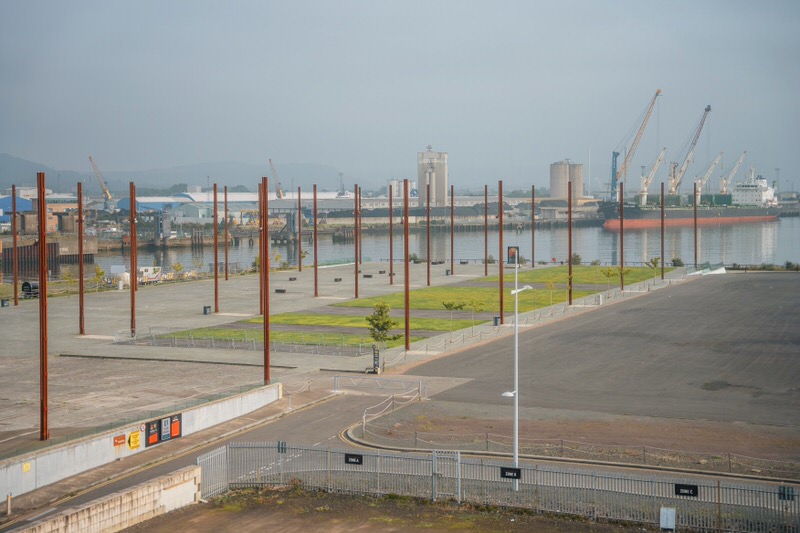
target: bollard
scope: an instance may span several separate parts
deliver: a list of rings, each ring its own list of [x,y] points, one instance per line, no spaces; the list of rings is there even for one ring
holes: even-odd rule
[[[7,505],[6,516],[11,516],[12,510],[12,495],[10,492],[7,496]]]

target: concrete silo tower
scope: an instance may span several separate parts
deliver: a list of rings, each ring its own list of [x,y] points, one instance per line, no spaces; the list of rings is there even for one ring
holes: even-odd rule
[[[568,183],[572,181],[573,205],[577,205],[577,199],[583,195],[583,166],[579,163],[573,163],[568,159],[553,163],[550,167],[550,192],[551,198],[566,200],[568,195]]]
[[[430,203],[432,207],[443,207],[448,205],[448,154],[445,152],[436,152],[432,150],[432,146],[428,145],[427,151],[418,153],[418,206],[423,207],[427,205],[427,184],[430,183],[431,199]]]

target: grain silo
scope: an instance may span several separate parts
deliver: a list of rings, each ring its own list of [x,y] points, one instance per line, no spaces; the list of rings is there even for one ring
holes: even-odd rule
[[[573,204],[576,205],[579,197],[583,196],[583,171],[582,164],[578,163],[573,163],[568,159],[553,163],[550,167],[550,197],[556,199],[561,199],[566,200],[568,195],[568,183],[572,181],[572,188]]]

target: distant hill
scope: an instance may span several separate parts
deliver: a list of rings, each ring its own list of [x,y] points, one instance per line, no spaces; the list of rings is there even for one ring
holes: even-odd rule
[[[132,171],[112,171],[101,168],[109,188],[116,198],[127,195],[130,180],[140,187],[165,188],[177,183],[205,187],[216,182],[220,187],[242,185],[254,192],[263,175],[270,178],[269,188],[274,190],[274,184],[268,164],[258,165],[230,161],[202,163],[169,168]],[[57,192],[74,192],[78,181],[83,180],[85,194],[100,196],[101,192],[87,159],[85,171],[57,170],[43,164],[26,160],[7,154],[0,154],[0,189],[10,188],[12,184],[19,186],[36,186],[36,172],[45,172],[47,176],[47,187]],[[310,191],[315,182],[320,190],[336,190],[338,186],[338,169],[330,165],[308,164],[275,164],[284,191],[295,190],[299,185],[305,191]]]

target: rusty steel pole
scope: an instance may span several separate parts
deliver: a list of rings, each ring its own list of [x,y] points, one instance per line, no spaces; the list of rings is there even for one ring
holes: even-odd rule
[[[661,182],[660,215],[660,219],[661,257],[661,280],[664,281],[665,271],[664,265],[665,259],[665,250],[664,246],[665,230],[664,188],[664,184],[665,183]]]
[[[571,307],[573,303],[573,262],[572,239],[572,181],[568,181],[568,303]]]
[[[454,185],[451,184],[450,191],[450,264],[451,268],[450,271],[451,275],[454,275]]]
[[[694,182],[693,193],[693,225],[694,247],[694,267],[696,271],[698,264],[698,234],[697,211],[697,182]]]
[[[358,299],[359,295],[358,292],[359,284],[358,286],[359,276],[359,249],[358,226],[358,209],[359,205],[358,196],[358,185],[354,185],[354,219],[353,217],[354,224],[353,228],[354,246],[354,298]]]
[[[392,188],[391,184],[388,188],[389,204],[389,210],[388,214],[389,218],[389,284],[393,285],[394,272],[393,269],[393,195]]]
[[[270,344],[269,293],[269,259],[268,255],[269,243],[268,200],[268,185],[266,177],[262,177],[262,183],[263,197],[261,217],[264,236],[262,240],[262,271],[261,271],[263,291],[263,336],[264,340],[263,344],[264,354],[263,364],[264,368],[264,384],[270,384],[271,380],[270,368],[271,362]]]
[[[260,292],[259,297],[259,314],[264,314],[264,295],[263,272],[265,263],[264,244],[266,230],[265,219],[263,218],[264,208],[264,194],[263,183],[259,182],[258,187],[259,205],[258,203],[259,223],[259,236],[258,245],[259,253],[258,257],[259,259],[258,263],[259,285]]]
[[[532,247],[531,252],[531,261],[532,269],[536,268],[535,267],[535,186],[531,186],[531,243]]]
[[[620,265],[619,269],[620,275],[620,287],[624,292],[624,194],[623,196],[624,183],[619,183],[619,195],[620,227]]]
[[[314,296],[319,297],[318,286],[318,272],[319,268],[318,259],[318,246],[317,205],[317,186],[315,183],[313,186],[313,244],[314,266]]]
[[[431,264],[431,234],[430,189],[430,182],[428,182],[426,186],[426,250],[427,262],[426,260],[427,270],[427,286],[431,286],[431,272],[430,268]]]
[[[405,323],[405,351],[410,350],[410,277],[409,254],[409,207],[408,203],[409,195],[409,186],[408,179],[404,179],[403,217],[404,229],[404,301]]]
[[[218,190],[216,182],[213,186],[213,231],[214,253],[213,255],[214,259],[214,312],[219,314],[219,267],[218,232],[219,228],[218,219]]]
[[[499,271],[499,303],[500,309],[499,313],[500,319],[500,325],[504,324],[504,283],[503,240],[503,234],[504,230],[503,225],[503,216],[502,179],[498,183],[498,220],[499,242],[499,255],[498,259]]]
[[[488,185],[485,185],[484,188],[484,276],[488,276]]]
[[[138,289],[137,239],[136,208],[136,199],[135,184],[131,181],[129,184],[130,206],[130,252],[131,256],[130,293],[131,315],[130,325],[131,337],[136,337],[136,293]]]
[[[85,335],[85,318],[84,295],[84,230],[83,199],[82,184],[79,180],[77,184],[78,208],[77,233],[78,231],[78,260],[79,272],[78,276],[79,286],[79,335]]]
[[[302,231],[303,219],[302,215],[301,192],[301,188],[299,185],[297,189],[298,199],[297,228],[297,243],[298,265],[298,272],[302,272]]]
[[[225,185],[223,190],[224,196],[224,241],[225,281],[229,280],[229,240],[228,217],[228,189]]]
[[[19,306],[19,294],[18,271],[17,240],[18,242],[17,227],[16,193],[16,186],[12,184],[12,262],[13,282],[14,286],[13,289],[14,305]]]
[[[37,213],[38,225],[39,297],[40,353],[40,441],[49,440],[48,411],[48,261],[46,232],[47,228],[47,217],[45,177],[45,173],[39,172],[37,176]]]

